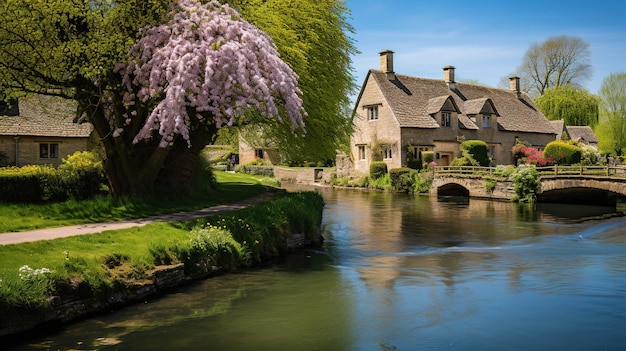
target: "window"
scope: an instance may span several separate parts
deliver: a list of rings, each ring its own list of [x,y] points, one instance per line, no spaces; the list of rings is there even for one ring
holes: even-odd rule
[[[265,158],[264,157],[264,154],[263,149],[255,149],[255,157],[261,159]]]
[[[491,116],[487,114],[484,114],[482,120],[482,128],[490,128],[491,126]]]
[[[371,120],[378,120],[379,116],[378,115],[378,106],[372,106],[368,107],[368,119]]]
[[[449,112],[442,112],[441,119],[441,126],[444,127],[451,127],[451,113]]]
[[[494,145],[489,145],[488,148],[488,157],[493,159],[495,158],[496,146]]]
[[[48,159],[49,158],[57,158],[59,157],[59,153],[58,144],[56,143],[40,143],[40,158]]]
[[[391,159],[392,157],[392,148],[389,146],[383,146],[383,153],[384,159]]]
[[[365,152],[365,147],[364,145],[360,145],[359,147],[358,145],[358,150],[359,156],[358,154],[359,160],[364,160],[366,159]]]

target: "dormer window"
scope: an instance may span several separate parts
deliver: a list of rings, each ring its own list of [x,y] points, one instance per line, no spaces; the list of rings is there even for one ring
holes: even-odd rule
[[[371,120],[378,120],[379,116],[378,111],[378,106],[370,106],[366,109],[368,109],[368,119]]]
[[[441,115],[441,126],[444,127],[451,127],[451,123],[452,117],[450,112],[442,112]]]
[[[484,114],[482,117],[482,128],[491,128],[491,115],[487,114]]]

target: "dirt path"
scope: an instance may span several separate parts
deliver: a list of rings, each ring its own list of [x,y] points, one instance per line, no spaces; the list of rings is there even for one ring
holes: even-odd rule
[[[183,221],[196,219],[226,212],[238,210],[267,200],[271,198],[272,194],[266,191],[265,193],[236,203],[225,205],[219,205],[198,210],[155,216],[144,218],[113,222],[99,223],[92,223],[70,226],[47,228],[30,231],[4,233],[0,233],[0,245],[16,244],[20,243],[54,239],[73,236],[99,233],[105,231],[112,230],[116,230],[142,226],[152,223],[170,221]]]

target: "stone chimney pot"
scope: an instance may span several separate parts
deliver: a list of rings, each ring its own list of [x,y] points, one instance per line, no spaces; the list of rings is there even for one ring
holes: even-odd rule
[[[384,50],[380,52],[380,70],[386,73],[388,79],[391,80],[395,79],[395,76],[393,64],[393,56],[394,52],[390,50]]]

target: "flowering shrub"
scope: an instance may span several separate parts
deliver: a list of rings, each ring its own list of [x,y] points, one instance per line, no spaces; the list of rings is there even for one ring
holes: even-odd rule
[[[554,158],[550,156],[551,157],[545,157],[544,152],[532,147],[527,146],[520,144],[516,144],[512,149],[512,153],[516,164],[530,164],[540,166],[546,166],[554,164]]]
[[[536,194],[540,191],[541,187],[540,176],[536,169],[533,165],[519,165],[511,176],[511,180],[514,185],[515,195],[512,201],[521,202],[534,202],[536,198]]]
[[[565,142],[560,140],[556,140],[547,144],[545,149],[544,154],[553,158],[555,163],[562,165],[568,165],[580,163],[582,154],[582,149],[571,142]]]

